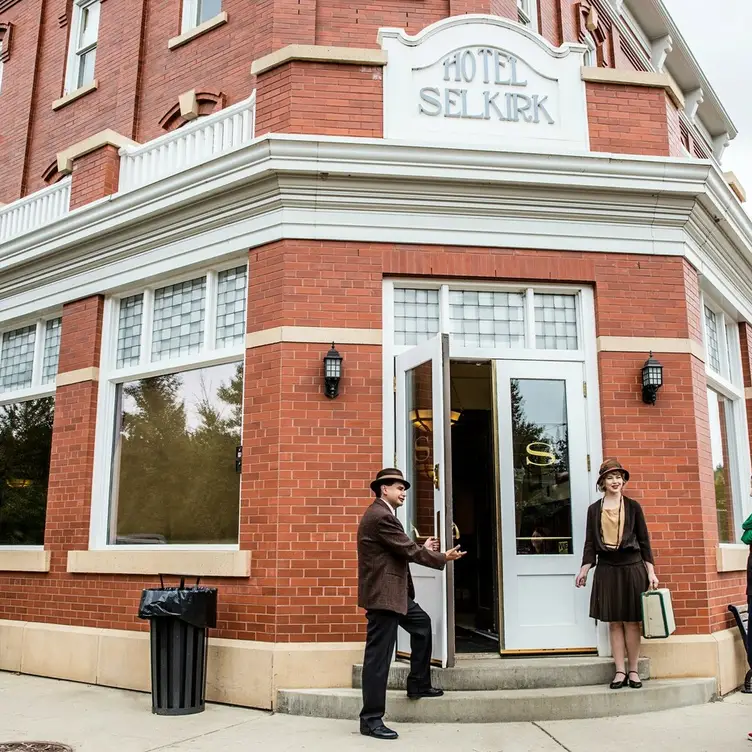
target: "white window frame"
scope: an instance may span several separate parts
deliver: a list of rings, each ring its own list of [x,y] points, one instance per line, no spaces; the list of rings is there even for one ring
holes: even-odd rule
[[[141,285],[110,296],[105,300],[97,414],[89,550],[177,551],[182,550],[239,550],[239,541],[235,544],[108,544],[111,500],[111,484],[117,400],[117,388],[120,384],[161,375],[231,363],[245,361],[245,336],[239,343],[216,349],[216,308],[218,277],[221,272],[244,266],[249,280],[248,259],[245,257]],[[151,362],[152,318],[154,294],[156,290],[183,282],[206,277],[204,340],[200,350],[193,354]],[[141,362],[135,365],[116,368],[120,305],[121,299],[144,293],[141,335]]]
[[[590,32],[586,30],[585,35],[585,44],[588,48],[585,54],[584,61],[584,65],[587,67],[598,67],[597,46]]]
[[[538,33],[538,15],[537,0],[517,0],[518,23]]]
[[[42,384],[44,356],[44,340],[47,322],[55,319],[62,318],[62,311],[58,313],[15,322],[11,325],[0,325],[0,358],[2,354],[2,345],[3,337],[6,333],[34,325],[36,326],[34,356],[32,376],[32,384],[28,387],[7,392],[0,391],[0,406],[42,398],[55,396],[56,384],[54,378],[49,384]],[[6,545],[0,544],[0,551],[27,550],[44,550],[44,545]]]
[[[92,51],[96,52],[98,45],[98,38],[101,8],[101,0],[74,0],[70,35],[69,39],[65,85],[65,94],[71,93],[89,84],[78,85],[82,56]],[[78,41],[81,29],[81,21],[84,9],[89,8],[98,5],[96,36],[94,42],[81,48],[78,47]]]
[[[729,399],[733,426],[729,436],[729,454],[734,526],[735,536],[740,539],[743,521],[752,510],[752,504],[750,498],[750,483],[752,471],[752,463],[750,459],[747,417],[738,326],[736,320],[726,313],[718,303],[704,293],[701,297],[702,328],[705,351],[705,367],[707,387]],[[719,343],[720,374],[711,369],[707,348],[708,337],[705,307],[714,313]],[[721,547],[740,546],[740,541],[729,543],[719,543]]]
[[[202,20],[198,19],[199,10],[204,0],[183,0],[181,28],[181,33],[185,33],[200,26],[201,24],[211,20],[210,18]]]

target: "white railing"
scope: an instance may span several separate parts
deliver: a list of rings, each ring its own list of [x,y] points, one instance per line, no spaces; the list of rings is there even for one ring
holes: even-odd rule
[[[71,188],[71,178],[67,177],[54,184],[0,208],[0,245],[11,238],[29,232],[58,219],[64,216],[69,212]]]
[[[250,142],[254,136],[255,114],[255,91],[249,98],[209,116],[200,118],[178,130],[157,138],[139,147],[125,147],[120,150],[120,165],[119,192],[126,192],[154,182],[226,153]]]

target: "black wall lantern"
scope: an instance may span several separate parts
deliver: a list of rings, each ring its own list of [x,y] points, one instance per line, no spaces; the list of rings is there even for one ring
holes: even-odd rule
[[[650,352],[650,357],[645,363],[642,369],[642,398],[645,403],[655,405],[657,398],[657,393],[663,384],[663,367],[658,361],[653,358],[652,352]]]
[[[338,396],[339,390],[339,384],[342,373],[342,357],[334,347],[334,343],[332,343],[332,347],[323,359],[324,367],[324,390],[327,397],[332,399]]]

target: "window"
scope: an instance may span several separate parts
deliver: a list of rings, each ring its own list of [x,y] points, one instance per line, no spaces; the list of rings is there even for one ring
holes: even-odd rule
[[[523,25],[530,27],[534,30],[537,30],[537,0],[517,0],[518,18],[518,22]]]
[[[199,26],[203,23],[214,18],[221,13],[221,0],[184,0],[183,7],[182,32],[183,33]]]
[[[571,292],[545,292],[532,289],[503,289],[503,285],[485,289],[463,289],[445,285],[438,289],[394,287],[394,343],[398,346],[416,345],[431,338],[441,331],[450,333],[453,342],[466,347],[579,351],[581,344],[578,294]],[[440,302],[445,295],[445,306]]]
[[[3,332],[0,338],[0,545],[43,545],[54,410],[54,394],[59,352],[61,320],[55,317]]]
[[[70,38],[66,80],[66,94],[90,84],[94,81],[95,62],[97,45],[100,9],[100,0],[77,0],[74,4]]]
[[[740,345],[737,324],[710,300],[704,300],[703,309],[710,443],[719,539],[719,543],[737,543],[741,531],[742,511],[742,500],[749,492],[749,487],[745,488],[745,479],[749,478],[750,470],[748,460],[745,403],[741,365]]]
[[[100,406],[103,437],[95,470],[95,485],[108,506],[93,537],[102,544],[236,545],[238,541],[243,372],[245,341],[247,267],[237,266],[159,285],[108,302],[106,330],[112,334],[103,361],[106,371]]]

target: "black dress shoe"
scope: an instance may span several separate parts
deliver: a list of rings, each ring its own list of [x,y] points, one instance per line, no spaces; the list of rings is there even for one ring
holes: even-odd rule
[[[398,738],[398,734],[394,731],[382,724],[382,725],[372,728],[365,725],[361,725],[360,732],[363,735],[385,740],[393,740]]]
[[[444,692],[442,689],[430,687],[424,690],[412,691],[408,691],[407,694],[408,698],[412,699],[429,698],[438,697],[443,696]]]

